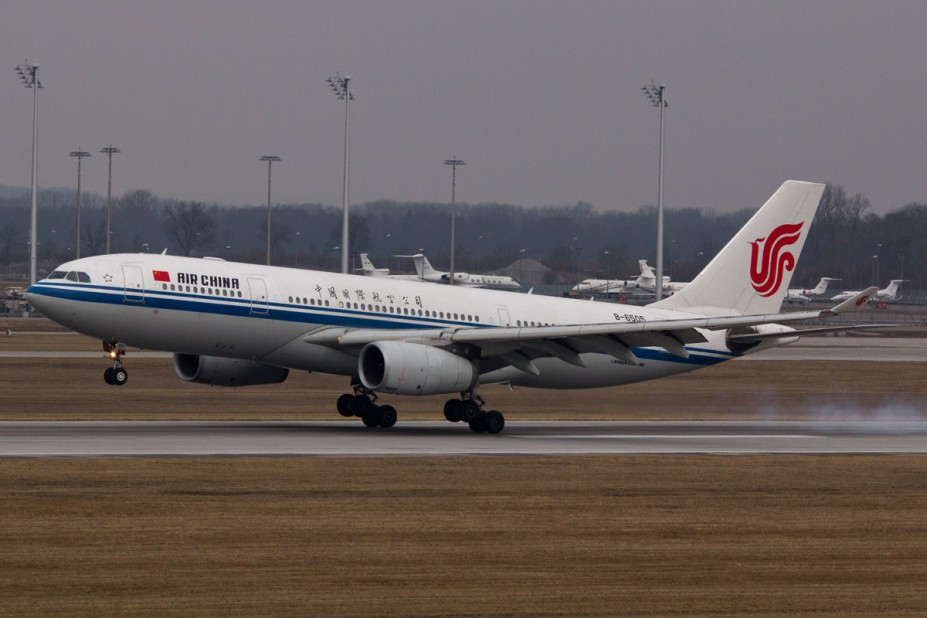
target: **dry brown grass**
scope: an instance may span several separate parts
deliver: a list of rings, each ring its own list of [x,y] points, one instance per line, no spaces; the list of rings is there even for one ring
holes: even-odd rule
[[[116,614],[479,616],[726,615],[775,616],[812,613],[837,616],[922,615],[927,597],[927,459],[906,457],[662,457],[410,459],[357,458],[0,460],[3,487],[0,491],[0,615],[109,615]]]

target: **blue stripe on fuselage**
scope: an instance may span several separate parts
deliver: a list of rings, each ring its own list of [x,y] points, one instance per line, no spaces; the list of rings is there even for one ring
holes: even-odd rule
[[[144,291],[144,301],[127,299],[125,288],[66,282],[37,282],[26,293],[65,300],[121,306],[138,307],[261,319],[270,319],[317,325],[358,328],[411,329],[463,326],[493,328],[488,325],[436,319],[423,319],[416,316],[385,315],[350,309],[268,302],[267,312],[253,312],[251,299],[213,296],[179,292]],[[689,358],[681,358],[658,348],[632,348],[633,354],[642,360],[668,362],[690,365],[710,366],[737,357],[729,352],[689,347]],[[129,291],[136,298],[142,297],[142,292]]]

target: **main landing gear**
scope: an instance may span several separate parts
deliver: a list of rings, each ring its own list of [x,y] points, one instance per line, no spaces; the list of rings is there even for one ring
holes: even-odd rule
[[[375,427],[390,428],[394,426],[398,417],[396,409],[389,405],[380,406],[375,403],[376,397],[375,393],[368,394],[362,386],[354,385],[354,394],[343,394],[337,401],[337,410],[342,416],[349,417],[356,416],[361,418],[364,425],[371,428]]]
[[[126,383],[128,376],[127,372],[123,366],[122,358],[125,354],[125,345],[120,343],[112,343],[104,340],[103,347],[109,357],[113,362],[113,366],[106,369],[104,373],[104,380],[107,384],[112,385],[120,386]]]
[[[483,411],[484,400],[473,392],[467,392],[462,395],[462,399],[449,399],[444,406],[444,416],[450,422],[466,422],[474,433],[500,434],[505,425],[505,418],[500,411]],[[376,395],[356,383],[353,394],[342,394],[337,401],[337,410],[344,417],[360,417],[366,427],[392,428],[397,420],[397,410],[391,405],[376,405]]]
[[[483,411],[484,400],[473,392],[464,394],[464,398],[460,400],[450,399],[444,404],[444,414],[446,419],[451,422],[466,422],[474,433],[485,433],[496,434],[501,432],[506,424],[503,414],[497,410]]]

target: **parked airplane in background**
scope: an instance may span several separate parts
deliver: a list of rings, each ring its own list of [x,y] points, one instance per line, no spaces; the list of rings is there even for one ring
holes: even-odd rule
[[[382,277],[387,277],[391,279],[418,281],[423,281],[416,275],[410,275],[406,274],[392,275],[390,269],[386,268],[377,268],[374,266],[367,253],[360,253],[363,276]]]
[[[646,260],[639,260],[639,265],[641,273],[637,280],[640,288],[648,290],[655,291],[656,287],[656,275],[653,267],[649,266]],[[669,276],[663,276],[663,289],[664,295],[671,295],[681,290],[687,286],[689,282],[672,282]]]
[[[466,421],[474,432],[498,433],[506,424],[502,413],[486,409],[478,388],[487,384],[563,389],[614,386],[683,373],[798,340],[802,333],[782,324],[855,311],[876,288],[871,288],[829,310],[778,313],[825,185],[788,180],[686,288],[646,308],[455,286],[429,286],[407,281],[204,259],[147,254],[100,255],[67,262],[27,290],[28,301],[49,318],[83,334],[101,339],[113,362],[103,375],[108,384],[123,385],[129,376],[123,364],[125,345],[172,352],[176,374],[185,381],[231,387],[282,382],[291,369],[344,375],[350,379],[350,392],[339,397],[336,408],[343,416],[359,415],[367,426],[393,427],[398,417],[394,406],[377,404],[377,393],[405,395],[460,394],[446,401],[443,412],[448,421]],[[816,332],[853,327],[812,328]]]
[[[507,276],[471,274],[464,272],[454,272],[454,285],[502,290],[518,290],[522,287],[517,281]],[[450,273],[445,271],[439,271],[434,268],[424,254],[416,254],[411,256],[398,256],[400,257],[412,257],[416,270],[417,278],[429,282],[446,284],[450,282]]]
[[[891,280],[887,287],[879,290],[872,296],[871,301],[874,302],[896,301],[899,285],[906,280]],[[859,291],[845,291],[832,297],[830,301],[840,302],[859,294]]]
[[[620,294],[632,289],[637,289],[639,285],[636,280],[598,279],[585,279],[572,287],[571,291],[580,295],[585,294]]]
[[[797,303],[804,304],[810,302],[812,298],[824,294],[830,281],[839,281],[839,279],[826,277],[822,277],[818,284],[813,289],[803,289],[801,288],[789,289],[785,300],[791,304]]]

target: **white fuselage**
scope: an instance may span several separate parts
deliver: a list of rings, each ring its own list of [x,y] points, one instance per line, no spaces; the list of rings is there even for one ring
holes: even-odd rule
[[[41,280],[29,290],[29,301],[46,316],[76,331],[106,341],[183,354],[246,359],[288,368],[357,376],[357,350],[338,346],[330,333],[367,329],[394,332],[398,329],[458,329],[637,322],[698,316],[681,311],[615,304],[590,303],[575,300],[453,286],[424,286],[416,282],[212,260],[148,254],[121,254],[80,259],[60,266],[57,273],[85,273],[87,282],[75,277]],[[503,382],[545,388],[584,388],[625,384],[693,370],[735,357],[725,343],[725,331],[700,331],[707,341],[686,346],[687,359],[653,346],[632,349],[641,363],[631,364],[602,353],[581,354],[588,367],[578,367],[553,357],[535,359],[539,376],[509,366],[481,367],[480,383]]]

